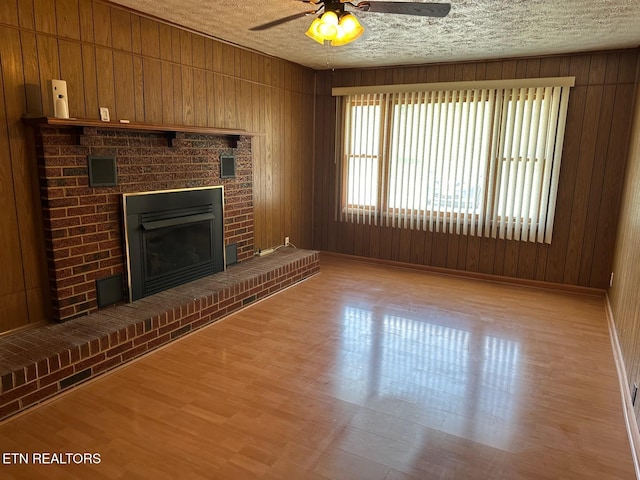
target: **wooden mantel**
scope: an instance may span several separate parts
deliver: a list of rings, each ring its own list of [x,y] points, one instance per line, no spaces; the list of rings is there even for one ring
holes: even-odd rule
[[[178,132],[222,136],[228,137],[232,141],[236,142],[239,137],[244,136],[252,137],[263,135],[256,132],[250,132],[240,129],[231,129],[185,125],[168,125],[141,123],[135,123],[107,122],[94,119],[80,118],[71,118],[65,119],[53,117],[33,116],[26,115],[24,118],[25,123],[37,127],[47,126],[72,127],[93,127],[103,129],[125,130],[142,132],[159,133],[167,133],[171,138],[175,138]]]

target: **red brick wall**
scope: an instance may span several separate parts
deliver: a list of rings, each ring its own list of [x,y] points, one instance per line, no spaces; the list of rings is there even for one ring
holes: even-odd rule
[[[125,272],[124,243],[122,229],[122,194],[137,192],[221,185],[225,186],[225,245],[237,242],[239,262],[253,256],[253,214],[251,137],[240,137],[236,149],[227,137],[177,133],[176,139],[161,133],[123,131],[90,127],[49,127],[43,126],[36,133],[42,203],[53,313],[55,320],[66,320],[97,310],[95,280]],[[112,155],[116,157],[118,180],[117,187],[88,187],[87,155]],[[236,155],[236,178],[220,179],[219,160],[221,152]]]

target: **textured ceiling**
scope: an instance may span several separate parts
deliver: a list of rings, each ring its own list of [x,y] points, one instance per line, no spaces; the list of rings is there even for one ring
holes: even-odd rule
[[[313,5],[296,0],[112,0],[112,2],[212,36],[225,41],[316,69],[402,65],[553,54],[640,46],[640,0],[451,0],[452,9],[447,17],[440,19],[377,13],[356,13],[365,29],[362,37],[347,46],[331,47],[318,44],[303,34],[314,17],[303,17],[264,31],[249,31],[251,27],[286,16],[313,9]]]

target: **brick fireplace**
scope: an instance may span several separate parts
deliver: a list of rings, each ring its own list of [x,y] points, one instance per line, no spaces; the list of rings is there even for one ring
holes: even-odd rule
[[[224,245],[237,245],[237,261],[245,260],[253,256],[253,214],[251,137],[198,133],[141,131],[96,126],[39,124],[35,130],[52,305],[54,320],[63,321],[97,311],[96,281],[125,274],[125,260],[122,212],[122,194],[220,185],[224,185]],[[117,186],[89,186],[88,156],[116,157]],[[236,159],[236,174],[234,178],[220,178],[220,154],[233,154]]]

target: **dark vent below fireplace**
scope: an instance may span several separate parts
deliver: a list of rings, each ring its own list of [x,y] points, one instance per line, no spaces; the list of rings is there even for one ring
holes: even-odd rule
[[[224,270],[223,223],[223,189],[219,187],[124,195],[124,201],[129,287],[129,296],[132,301],[199,278]]]

